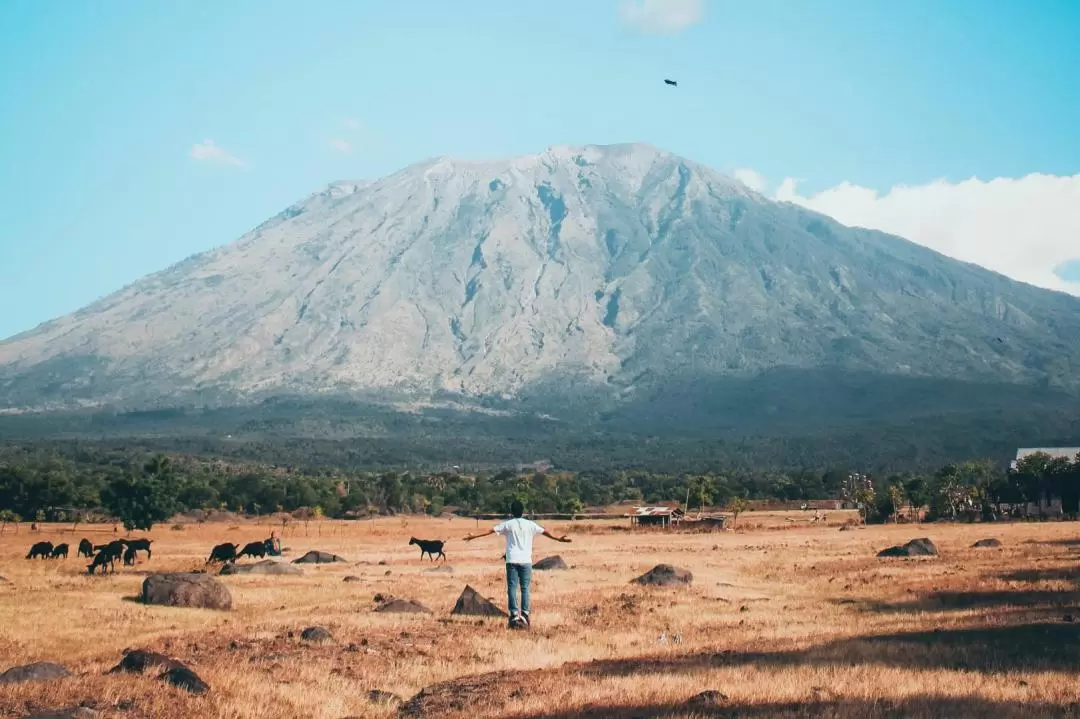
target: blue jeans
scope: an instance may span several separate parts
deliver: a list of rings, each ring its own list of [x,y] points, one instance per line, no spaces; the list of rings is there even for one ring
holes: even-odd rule
[[[526,614],[530,613],[530,592],[532,572],[532,564],[516,564],[506,563],[509,614],[511,618],[518,616],[523,612]],[[519,586],[521,599],[519,606],[518,597]]]

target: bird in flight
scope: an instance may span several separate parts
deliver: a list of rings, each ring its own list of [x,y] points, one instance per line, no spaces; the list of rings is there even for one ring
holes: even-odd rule
[[[677,81],[672,80],[668,79],[665,79],[664,82],[666,85],[675,86],[677,87],[678,84]]]

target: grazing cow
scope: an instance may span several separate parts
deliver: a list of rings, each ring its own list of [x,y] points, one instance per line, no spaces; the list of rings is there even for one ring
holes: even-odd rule
[[[143,539],[127,540],[126,545],[130,550],[139,551],[146,551],[148,559],[152,558],[151,546],[152,540],[141,538]]]
[[[426,553],[434,562],[436,559],[436,554],[446,560],[446,556],[443,550],[445,542],[442,540],[422,540],[415,538],[411,538],[409,544],[419,546],[421,550],[421,560]]]
[[[99,552],[104,552],[109,560],[111,565],[122,558],[126,547],[126,540],[119,539],[111,542],[105,545],[95,546],[94,550]]]
[[[100,568],[102,575],[106,574],[109,569],[115,570],[111,556],[107,553],[104,548],[97,553],[92,562],[87,568],[88,574],[93,575],[96,568]]]
[[[50,558],[55,559],[61,558],[68,559],[69,547],[67,543],[63,543],[55,546],[50,554]]]
[[[42,542],[38,542],[32,545],[26,559],[30,559],[39,558],[46,559],[50,557],[53,549],[53,544],[49,541],[44,541]]]
[[[80,542],[78,548],[78,557],[92,558],[94,550],[92,543],[87,539],[83,538]]]
[[[206,563],[208,564],[216,562],[226,563],[235,561],[237,557],[237,547],[240,545],[229,543],[222,543],[213,548]]]
[[[267,552],[265,541],[259,541],[257,542],[251,542],[246,545],[237,553],[236,558],[238,560],[245,555],[254,558],[265,558]]]
[[[123,555],[123,564],[126,566],[134,566],[136,558],[136,550],[133,546],[129,545],[125,551]]]

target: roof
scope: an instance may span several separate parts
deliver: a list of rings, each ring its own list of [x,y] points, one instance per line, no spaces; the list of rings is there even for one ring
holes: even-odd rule
[[[635,511],[629,516],[667,516],[677,514],[683,514],[682,508],[667,506],[636,506],[632,508]]]

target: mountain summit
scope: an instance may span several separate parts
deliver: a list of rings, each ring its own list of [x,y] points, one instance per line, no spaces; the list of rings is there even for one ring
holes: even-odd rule
[[[422,396],[439,393],[508,398],[542,395],[640,397],[674,380],[691,384],[759,376],[764,372],[821,371],[1076,390],[1080,384],[1080,299],[1018,283],[890,235],[848,227],[794,205],[777,203],[704,166],[644,144],[550,148],[539,154],[482,163],[440,158],[406,168],[375,182],[336,182],[287,209],[230,245],[189,258],[78,311],[0,343],[0,408],[102,401],[133,405],[175,401],[240,401],[266,395],[391,390]]]

